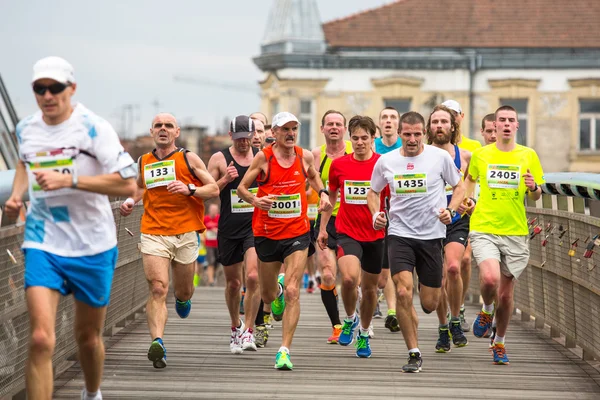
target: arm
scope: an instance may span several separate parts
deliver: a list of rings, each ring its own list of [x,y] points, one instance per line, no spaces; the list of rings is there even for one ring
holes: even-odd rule
[[[373,221],[373,228],[377,230],[384,229],[387,223],[386,214],[380,211],[381,202],[380,197],[380,193],[376,192],[371,188],[367,194],[367,203],[369,210],[374,218]]]
[[[105,195],[127,197],[134,195],[136,188],[136,183],[134,178],[123,179],[117,171],[113,173],[91,176],[78,176],[77,189]],[[48,191],[72,187],[73,179],[72,174],[64,174],[50,170],[34,172],[37,183],[41,186],[43,190]]]
[[[317,243],[322,250],[325,250],[327,247],[328,239],[327,226],[332,215],[333,208],[328,210],[321,213],[320,225],[319,234],[317,239]],[[335,204],[337,200],[338,190],[330,192],[329,196],[329,200],[330,204]]]
[[[308,165],[307,172],[307,178],[312,188],[318,193],[324,189],[323,183],[318,172],[317,171],[314,166],[314,157],[312,153],[307,151],[303,151],[303,158],[305,166]],[[332,209],[332,205],[329,201],[329,196],[324,192],[320,192],[320,199],[319,212],[323,212]]]
[[[233,162],[229,163],[231,164],[225,168],[225,160],[223,153],[219,152],[212,155],[210,159],[208,165],[208,171],[213,178],[216,182],[221,192],[225,187],[239,176],[237,169],[233,166]],[[222,173],[222,172],[225,169],[226,173]]]
[[[5,210],[7,217],[11,220],[17,218],[23,205],[22,199],[28,187],[28,178],[25,164],[21,161],[19,161],[16,168],[12,191],[11,195],[5,204]]]
[[[187,154],[190,165],[196,175],[201,182],[203,186],[196,190],[193,196],[206,200],[218,196],[220,190],[217,184],[198,155],[191,152]],[[187,194],[189,194],[189,190],[186,185]]]
[[[542,192],[541,187],[537,185],[538,184],[534,181],[534,177],[530,171],[530,169],[527,169],[527,171],[524,175],[524,178],[525,184],[527,188],[528,193],[528,197],[534,201],[537,201],[541,196]]]
[[[248,189],[251,184],[256,180],[263,168],[266,162],[266,159],[262,151],[257,153],[252,162],[238,186],[237,191],[239,198],[259,209],[267,211],[272,207],[273,199],[274,195],[270,195],[261,197],[254,196]]]

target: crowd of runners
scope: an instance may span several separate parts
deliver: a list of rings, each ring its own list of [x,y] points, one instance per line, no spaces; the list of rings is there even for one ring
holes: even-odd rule
[[[513,284],[528,264],[528,228],[524,205],[526,195],[536,201],[541,195],[542,169],[536,152],[514,141],[519,125],[515,109],[506,104],[482,119],[481,132],[485,145],[463,136],[460,129],[464,114],[459,103],[449,99],[425,116],[413,111],[402,114],[388,106],[374,119],[329,109],[322,117],[321,130],[325,144],[312,150],[297,146],[300,122],[291,112],[279,112],[270,120],[262,113],[236,116],[228,126],[233,145],[213,155],[206,166],[198,155],[174,144],[181,132],[175,117],[167,113],[156,114],[149,129],[156,148],[135,161],[124,150],[112,126],[79,103],[70,101],[77,87],[72,66],[64,59],[50,56],[35,63],[32,86],[40,111],[18,123],[17,132],[20,157],[12,192],[4,210],[13,217],[19,213],[27,190],[31,203],[27,213],[24,242],[26,295],[31,329],[26,375],[28,396],[32,399],[51,399],[55,320],[59,297],[73,292],[75,300],[75,334],[85,381],[82,399],[101,399],[100,386],[104,360],[102,332],[117,255],[115,227],[108,196],[128,197],[119,208],[124,217],[143,199],[144,212],[141,221],[141,252],[149,293],[146,311],[151,340],[147,356],[155,368],[167,367],[167,352],[164,340],[171,269],[176,312],[182,319],[190,315],[199,246],[199,233],[206,231],[204,201],[217,198],[220,209],[211,210],[217,230],[217,248],[208,252],[212,264],[222,263],[226,282],[225,297],[231,323],[230,350],[234,355],[266,346],[273,319],[281,322],[282,342],[275,353],[275,369],[293,370],[291,346],[300,315],[299,299],[305,270],[313,281],[316,267],[320,275],[320,295],[333,330],[326,343],[348,346],[354,342],[357,357],[370,358],[374,318],[383,317],[379,309],[379,291],[388,305],[384,326],[392,332],[401,332],[408,352],[403,372],[420,372],[427,351],[445,352],[468,345],[467,331],[471,330],[476,338],[489,337],[494,364],[509,364],[504,342],[513,306]],[[440,322],[435,350],[418,347],[418,313],[412,303],[416,289],[423,313],[436,313]],[[471,324],[465,313],[464,302],[471,275],[471,253],[478,267],[483,306]],[[339,274],[344,315],[339,316],[337,284]],[[240,315],[241,286],[245,286],[243,319]]]

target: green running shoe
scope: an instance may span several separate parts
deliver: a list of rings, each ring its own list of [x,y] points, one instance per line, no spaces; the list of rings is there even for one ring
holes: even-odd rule
[[[280,370],[291,370],[293,369],[293,365],[291,361],[287,352],[283,351],[279,351],[276,356],[276,360],[274,368]]]
[[[283,289],[282,294],[271,303],[271,307],[273,318],[277,321],[282,321],[283,315],[285,308],[285,303]],[[278,282],[284,290],[284,281],[285,275],[282,273],[278,275]]]

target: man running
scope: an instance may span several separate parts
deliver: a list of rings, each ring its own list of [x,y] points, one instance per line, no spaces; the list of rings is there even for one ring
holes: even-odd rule
[[[495,114],[491,113],[486,115],[482,120],[481,125],[481,129],[480,131],[484,139],[485,145],[491,144],[497,141],[496,129],[495,124]]]
[[[403,366],[403,372],[420,372],[422,364],[417,335],[418,319],[413,304],[413,270],[416,269],[421,288],[419,294],[422,308],[427,313],[433,312],[437,307],[440,299],[443,270],[442,251],[442,241],[446,233],[446,225],[450,223],[464,197],[464,188],[459,172],[447,151],[423,144],[425,122],[422,116],[415,112],[406,112],[400,119],[400,134],[404,145],[398,150],[388,153],[377,160],[371,179],[371,187],[368,193],[368,203],[375,229],[384,229],[387,222],[385,214],[380,211],[379,193],[388,185],[391,193],[389,216],[390,220],[387,237],[390,271],[396,287],[397,304],[396,309],[402,333],[409,352],[408,363]],[[445,194],[446,183],[452,186],[453,192],[452,200],[448,206]]]
[[[465,206],[461,205],[457,211],[457,215],[446,228],[446,235],[443,241],[444,261],[444,271],[441,298],[437,310],[439,325],[439,337],[435,347],[437,352],[451,352],[450,337],[455,346],[462,347],[467,345],[468,341],[463,332],[460,319],[460,310],[462,301],[463,285],[460,273],[461,263],[468,240],[469,228],[469,214],[463,215]],[[460,170],[462,176],[467,174],[471,153],[458,147],[456,143],[460,134],[460,128],[451,111],[446,107],[441,105],[434,108],[427,123],[427,142],[435,147],[445,150],[450,154],[456,167]],[[452,187],[446,186],[446,194],[449,205],[452,198]],[[469,199],[469,213],[474,205],[471,199]],[[451,321],[447,319],[448,305],[450,309]]]
[[[356,307],[359,282],[362,290],[362,299],[360,303],[360,328],[356,340],[356,356],[367,359],[372,355],[369,340],[369,328],[377,300],[377,286],[383,260],[385,231],[375,230],[372,225],[372,218],[367,203],[367,193],[370,187],[370,179],[376,162],[380,155],[373,152],[372,146],[376,130],[375,124],[370,117],[354,116],[349,122],[348,127],[354,153],[333,160],[329,173],[330,203],[336,204],[339,190],[341,197],[340,208],[336,219],[337,245],[337,256],[343,283],[342,288],[342,297],[346,314],[339,340],[339,345],[348,346],[354,341],[354,331],[359,324],[359,318],[356,314]],[[332,212],[326,212],[321,215],[320,232],[317,241],[319,246],[323,249],[327,248],[327,226]]]
[[[210,287],[214,286],[216,273],[218,265],[218,229],[220,216],[219,213],[219,206],[213,203],[209,205],[208,212],[204,216],[204,225],[206,229],[204,232],[205,238],[205,244],[207,255],[206,254],[207,265],[206,269],[207,275],[207,283]]]
[[[25,259],[25,291],[30,327],[27,364],[25,368],[26,390],[28,399],[51,399],[53,392],[53,373],[52,358],[55,347],[55,320],[60,297],[73,292],[75,311],[74,334],[85,383],[81,398],[85,400],[101,400],[100,384],[103,372],[105,354],[102,336],[113,276],[117,261],[117,246],[116,229],[108,196],[130,196],[135,190],[135,167],[133,159],[125,152],[112,126],[79,103],[70,102],[77,88],[72,65],[60,57],[48,57],[38,61],[33,68],[32,88],[40,111],[24,119],[17,125],[16,134],[19,144],[19,157],[11,195],[5,205],[6,216],[11,219],[18,217],[23,206],[23,196],[28,189],[30,202],[26,218],[23,248]]]
[[[251,146],[256,127],[255,122],[261,123],[243,115],[234,118],[230,123],[229,134],[234,145],[215,154],[209,159],[208,170],[219,186],[221,207],[220,214],[218,240],[220,259],[224,269],[226,282],[225,298],[231,320],[230,351],[234,354],[240,354],[245,350],[257,351],[254,333],[255,319],[261,302],[258,281],[258,263],[252,230],[252,216],[255,208],[242,200],[238,192],[238,186],[259,150]],[[240,319],[240,292],[245,268],[246,288],[244,306],[245,322]],[[248,188],[254,195],[257,191],[257,184],[254,180]]]
[[[403,142],[399,136],[399,124],[400,116],[397,110],[393,107],[386,107],[380,112],[379,119],[379,125],[382,130],[382,137],[375,140],[375,151],[380,154],[385,154],[400,148]],[[389,279],[390,273],[388,257],[388,253],[385,249],[381,275],[379,279],[379,288],[383,288],[383,293],[387,306],[387,316],[383,325],[392,332],[399,332],[400,328],[396,314],[396,300],[395,289],[393,281]],[[379,309],[379,303],[377,306],[374,317],[381,318],[381,312]],[[386,205],[389,203],[389,198],[384,200]]]
[[[135,195],[124,202],[120,208],[121,215],[126,216],[132,213],[134,204],[143,198],[144,210],[141,221],[141,249],[143,265],[150,292],[146,306],[147,319],[152,342],[148,351],[148,358],[153,364],[154,368],[165,368],[167,364],[167,357],[163,339],[167,318],[166,300],[169,288],[169,270],[171,266],[175,300],[175,309],[180,318],[186,318],[191,310],[191,300],[194,290],[193,280],[199,244],[197,233],[205,231],[204,220],[204,200],[217,196],[219,192],[218,186],[207,170],[199,156],[185,149],[176,147],[175,140],[180,136],[180,129],[174,116],[167,113],[160,113],[154,117],[150,131],[156,147],[152,151],[141,156],[138,162],[139,172],[137,180],[138,189]]]
[[[541,197],[540,185],[544,183],[543,171],[538,156],[534,150],[516,143],[515,138],[519,126],[516,109],[507,105],[497,109],[495,122],[498,138],[497,142],[475,151],[472,156],[466,188],[466,193],[472,193],[476,182],[479,178],[481,190],[479,199],[471,220],[471,231],[470,236],[476,261],[479,268],[480,288],[484,304],[473,324],[473,332],[476,337],[483,337],[492,327],[492,318],[496,318],[497,330],[493,343],[493,360],[495,364],[509,364],[505,348],[505,338],[513,307],[514,283],[527,266],[529,258],[528,236],[529,232],[524,204],[525,196],[535,201]],[[496,297],[498,301],[494,310],[494,303]]]
[[[264,124],[261,120],[251,116],[250,118],[254,121],[255,129],[255,134],[253,135],[251,145],[255,148],[260,150],[264,147],[265,135],[265,131]]]
[[[295,145],[298,134],[299,123],[296,117],[288,112],[281,112],[273,118],[273,132],[277,141],[271,146],[267,146],[255,156],[249,169],[238,186],[238,197],[255,207],[252,226],[255,239],[256,252],[261,263],[259,278],[262,297],[266,303],[271,303],[274,316],[283,320],[282,345],[276,355],[275,369],[291,370],[293,365],[289,357],[289,350],[300,315],[299,292],[307,257],[310,240],[307,214],[306,179],[321,197],[319,211],[326,211],[331,208],[328,193],[324,188],[318,174],[314,168],[313,154]],[[256,179],[258,186],[258,192],[255,196],[249,189]],[[283,263],[285,274],[279,274]]]
[[[337,345],[342,326],[339,315],[336,285],[337,267],[335,252],[337,245],[337,236],[335,226],[335,220],[339,207],[339,201],[334,206],[332,215],[327,226],[328,236],[328,244],[326,250],[316,245],[316,261],[321,274],[321,283],[320,288],[321,298],[332,325],[332,335],[328,338],[327,343]],[[352,152],[351,143],[344,140],[346,132],[346,118],[340,111],[328,110],[322,117],[321,131],[325,139],[325,144],[312,150],[313,157],[324,187],[328,187],[329,172],[332,161]],[[317,216],[314,226],[314,241],[319,236],[321,216]]]

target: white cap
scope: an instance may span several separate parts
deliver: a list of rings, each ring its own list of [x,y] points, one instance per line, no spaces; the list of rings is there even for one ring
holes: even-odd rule
[[[458,113],[458,114],[462,114],[462,109],[460,105],[457,101],[453,100],[447,100],[443,102],[442,105]]]
[[[64,84],[75,83],[74,70],[71,64],[63,58],[52,56],[51,57],[47,57],[37,61],[33,68],[33,75],[32,82],[45,78],[54,80]]]
[[[278,126],[280,127],[284,125],[289,122],[297,122],[300,126],[300,123],[297,118],[296,116],[289,112],[280,112],[274,116],[272,122],[272,126],[273,128]]]

